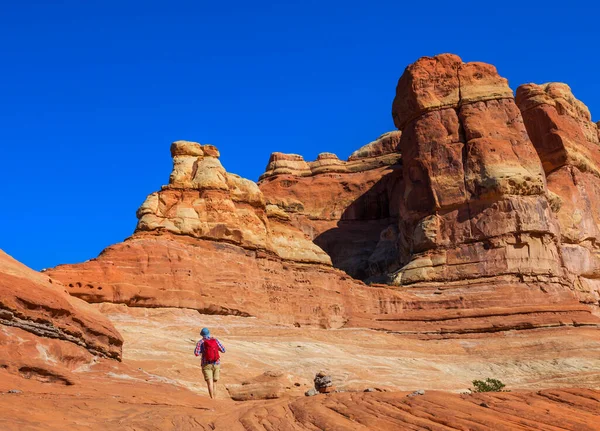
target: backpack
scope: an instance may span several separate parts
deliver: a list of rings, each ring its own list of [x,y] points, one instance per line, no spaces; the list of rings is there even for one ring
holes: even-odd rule
[[[220,356],[219,355],[219,349],[218,344],[216,339],[212,338],[204,340],[202,350],[202,355],[205,362],[213,363],[219,360]]]

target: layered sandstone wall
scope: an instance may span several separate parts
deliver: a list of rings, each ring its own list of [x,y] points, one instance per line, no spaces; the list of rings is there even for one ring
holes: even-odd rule
[[[319,325],[325,327],[340,327],[348,321],[359,297],[352,291],[366,287],[332,266],[329,256],[300,229],[293,224],[286,208],[268,201],[255,183],[225,171],[218,159],[218,150],[213,146],[184,141],[172,143],[173,170],[168,184],[149,196],[137,212],[139,221],[134,235],[124,242],[107,248],[97,258],[77,265],[62,265],[45,272],[64,282],[71,294],[90,302],[112,302],[145,307],[165,306],[191,308],[207,314],[226,314],[264,317],[278,322]],[[378,300],[370,299],[359,306],[363,313],[379,314],[382,305]],[[376,298],[381,291],[388,298],[382,303],[395,303],[396,292],[367,288]]]
[[[62,386],[76,384],[78,380],[77,374],[72,373],[80,367],[88,367],[104,358],[114,359],[106,362],[116,363],[121,360],[123,340],[119,333],[108,319],[87,303],[68,294],[61,283],[35,271],[18,262],[0,250],[0,384],[15,380],[20,385],[23,379]]]

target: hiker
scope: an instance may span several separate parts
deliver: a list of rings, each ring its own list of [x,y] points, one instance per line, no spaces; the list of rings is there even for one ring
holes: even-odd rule
[[[225,349],[221,343],[215,338],[211,338],[209,328],[203,328],[199,334],[203,337],[197,342],[194,354],[197,356],[201,355],[201,362],[202,370],[208,389],[210,397],[214,399],[216,398],[216,384],[219,379],[220,373],[220,360],[219,351],[224,353]]]

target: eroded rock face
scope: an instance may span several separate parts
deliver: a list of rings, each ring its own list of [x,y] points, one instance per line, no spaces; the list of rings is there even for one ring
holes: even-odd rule
[[[400,239],[401,253],[408,263],[396,274],[395,283],[401,285],[433,281],[445,281],[513,274],[532,276],[557,277],[563,275],[556,237],[558,230],[547,196],[545,175],[506,80],[500,77],[493,66],[480,63],[464,63],[455,55],[442,55],[423,58],[407,68],[399,82],[393,108],[395,124],[403,130],[400,146],[403,157],[403,189],[401,203]]]
[[[0,250],[0,344],[2,352],[0,356],[0,380],[19,378],[66,386],[76,384],[79,378],[71,372],[78,367],[88,364],[101,358],[121,359],[123,339],[108,319],[85,302],[69,295],[61,283],[28,268]]]
[[[401,131],[393,131],[382,134],[378,139],[365,145],[351,154],[348,161],[362,160],[366,162],[370,159],[388,155],[392,158],[397,157],[400,150],[399,146],[401,135]],[[392,159],[391,158],[392,164],[396,163],[396,160]]]
[[[561,243],[559,249],[568,276],[570,276],[582,301],[598,304],[600,299],[600,284],[597,279],[600,272],[600,250],[598,243],[600,232],[600,210],[598,206],[600,199],[600,142],[598,136],[598,125],[592,122],[590,112],[584,104],[575,98],[566,84],[558,83],[551,83],[541,85],[529,84],[519,87],[517,91],[517,102],[522,112],[527,130],[543,164],[547,176],[548,188],[555,201],[555,210],[560,230]]]
[[[292,224],[304,232],[331,257],[334,266],[359,279],[385,281],[387,273],[396,268],[398,263],[396,242],[398,217],[399,182],[401,178],[401,158],[399,150],[400,131],[387,133],[356,151],[344,162],[332,153],[321,153],[315,162],[305,162],[300,156],[273,153],[265,172],[261,177],[259,185],[265,196],[268,206],[275,209]]]

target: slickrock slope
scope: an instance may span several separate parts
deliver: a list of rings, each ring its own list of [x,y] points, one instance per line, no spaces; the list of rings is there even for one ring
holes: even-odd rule
[[[598,244],[600,236],[600,145],[598,126],[591,121],[590,112],[584,104],[575,98],[566,84],[552,83],[542,85],[529,84],[519,87],[517,91],[517,100],[523,116],[527,130],[543,164],[559,225],[561,243],[559,249],[565,268],[582,301],[587,303],[600,304],[600,249]]]
[[[143,402],[138,395],[105,400],[94,398],[82,399],[71,396],[53,397],[25,394],[0,397],[0,408],[12,418],[10,422],[4,417],[0,418],[3,429],[11,431],[24,430],[107,430],[122,429],[175,431],[202,430],[233,431],[260,431],[267,430],[290,431],[334,430],[353,431],[424,430],[439,431],[462,430],[485,431],[520,431],[529,430],[552,431],[589,431],[600,430],[600,392],[592,390],[565,389],[534,392],[520,392],[501,394],[460,395],[437,392],[429,392],[422,396],[407,397],[405,393],[348,393],[247,403],[221,402],[198,407],[174,397],[168,402]],[[36,405],[35,411],[27,412],[16,407],[15,402]]]
[[[255,399],[282,394],[303,396],[305,391],[313,386],[314,376],[322,370],[333,377],[333,384],[340,390],[363,390],[368,387],[393,391],[434,390],[463,391],[472,386],[472,379],[499,378],[511,389],[542,389],[566,387],[600,387],[600,342],[596,328],[564,327],[462,334],[433,338],[359,328],[326,329],[275,324],[264,319],[250,319],[237,316],[202,315],[192,310],[167,308],[148,309],[101,303],[100,308],[124,337],[123,361],[135,369],[140,368],[153,375],[158,375],[198,393],[207,395],[206,387],[198,381],[198,361],[191,355],[198,337],[198,328],[207,327],[225,345],[227,352],[223,354],[222,375],[218,385],[219,399],[254,395]]]
[[[275,325],[264,320],[230,316],[205,316],[192,310],[132,308],[122,305],[102,304],[97,306],[115,325],[124,337],[123,361],[90,361],[71,374],[76,380],[73,385],[66,386],[57,382],[43,382],[0,373],[0,428],[8,430],[121,429],[156,430],[220,429],[224,430],[399,429],[477,429],[482,430],[543,429],[599,430],[599,391],[587,389],[563,389],[576,386],[598,387],[600,380],[600,342],[590,328],[563,328],[463,336],[455,340],[421,340],[396,334],[360,329],[329,330]],[[207,325],[226,346],[218,389],[219,401],[209,400],[200,377],[198,361],[192,353],[198,333],[197,328]],[[509,393],[462,395],[432,390],[462,391],[471,386],[471,379],[498,376],[508,385]],[[346,392],[307,398],[302,395],[320,369],[332,374],[336,386]],[[233,402],[227,395],[255,400],[251,402]],[[423,396],[407,397],[415,389],[426,389]],[[281,398],[265,401],[256,398],[273,396]],[[22,393],[8,394],[9,389],[19,389]],[[375,392],[363,393],[365,388],[376,388]],[[45,360],[54,359],[50,353]]]
[[[321,153],[316,161],[306,163],[300,155],[272,153],[265,173],[261,177],[259,184],[268,205],[274,208],[304,232],[331,257],[334,266],[343,270],[355,278],[385,281],[389,272],[399,267],[395,243],[397,236],[399,187],[398,183],[401,177],[401,158],[398,147],[401,133],[397,131],[387,133],[353,153],[347,161],[341,161],[332,153]]]
[[[483,394],[471,396],[452,395],[436,392],[414,397],[402,397],[397,394],[384,394],[347,393],[269,404],[259,409],[250,408],[240,415],[241,429],[250,430],[275,429],[284,430],[312,430],[316,429],[339,430],[431,430],[436,431],[465,430],[542,430],[546,431],[571,430],[599,430],[600,426],[597,422],[600,393],[596,391],[564,390],[560,391],[542,391],[537,393]],[[225,428],[227,421],[219,418],[215,423],[215,429]]]

